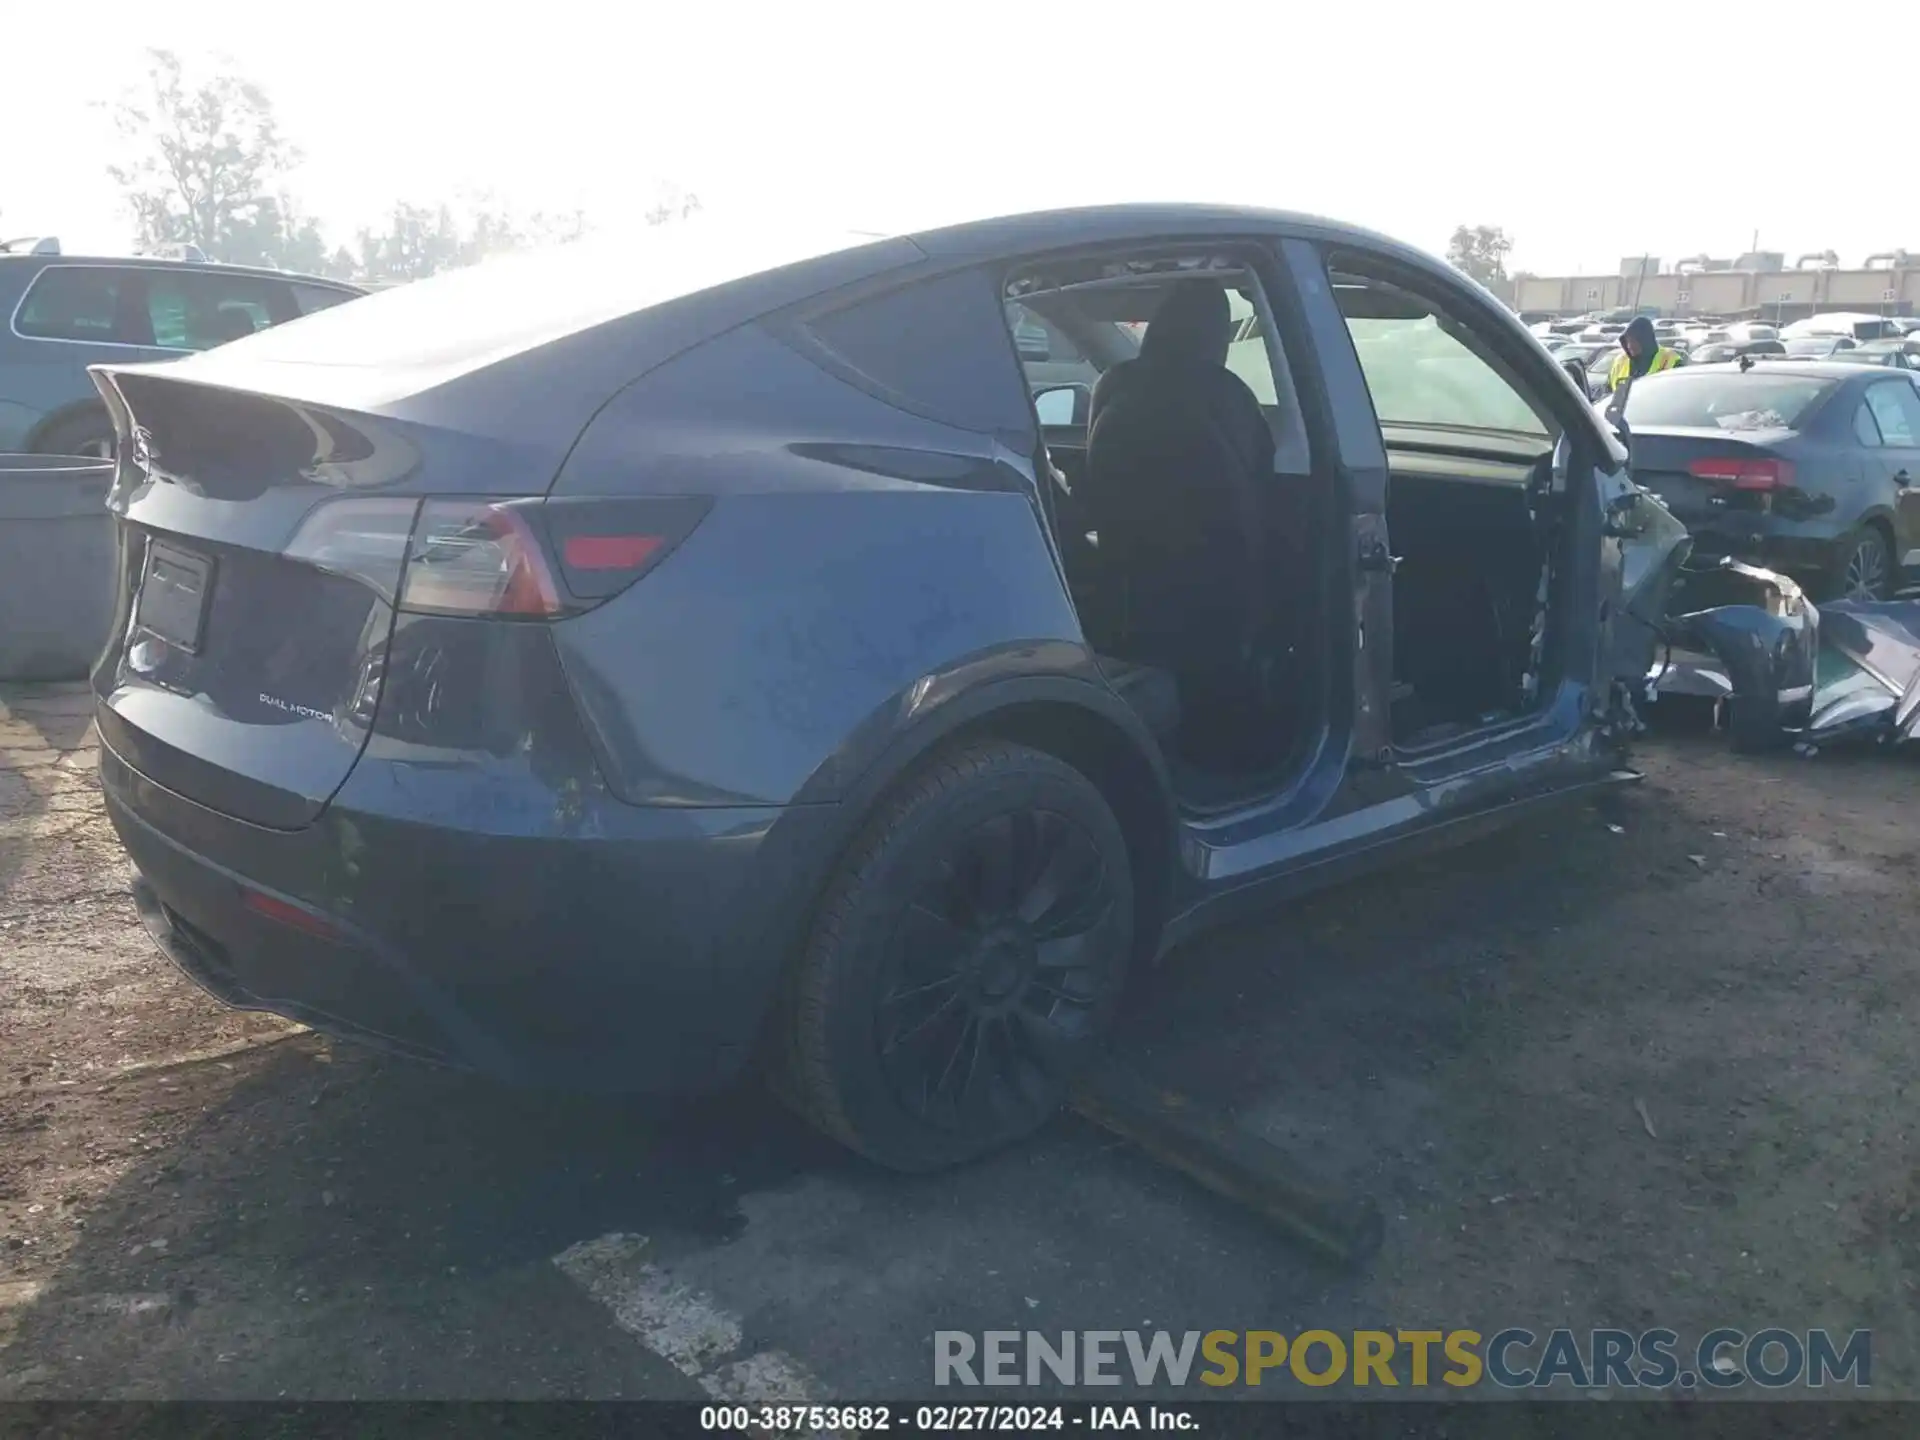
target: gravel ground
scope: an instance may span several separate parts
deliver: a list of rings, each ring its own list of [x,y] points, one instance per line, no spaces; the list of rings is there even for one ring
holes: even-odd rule
[[[620,1301],[622,1284],[670,1283],[734,1325],[739,1345],[798,1367],[837,1398],[924,1393],[935,1327],[1246,1328],[1668,1326],[1690,1337],[1714,1326],[1873,1329],[1875,1393],[1920,1395],[1914,1307],[1920,1247],[1910,1103],[1915,1070],[1915,764],[1898,756],[1738,759],[1708,736],[1667,735],[1643,746],[1645,785],[1325,895],[1189,949],[1143,985],[1127,1044],[1151,1076],[1200,1097],[1382,1205],[1388,1240],[1364,1275],[1330,1273],[1255,1219],[1071,1117],[1020,1150],[935,1180],[884,1176],[830,1149],[748,1094],[686,1107],[528,1095],[332,1045],[272,1017],[226,1012],[173,972],[149,945],[125,896],[126,867],[99,808],[83,699],[64,689],[0,694],[0,1397],[695,1396],[704,1393]],[[580,1256],[632,1256],[632,1275],[582,1281]]]

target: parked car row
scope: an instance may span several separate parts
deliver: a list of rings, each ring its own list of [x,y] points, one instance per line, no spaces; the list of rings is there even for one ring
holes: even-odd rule
[[[1887,600],[1902,586],[1908,568],[1920,566],[1920,373],[1888,374],[1879,365],[1848,363],[1854,352],[1821,360],[1780,357],[1768,361],[1690,366],[1635,381],[1625,402],[1635,481],[1651,489],[1691,531],[1696,556],[1725,556],[1770,567],[1799,580],[1816,599]]]

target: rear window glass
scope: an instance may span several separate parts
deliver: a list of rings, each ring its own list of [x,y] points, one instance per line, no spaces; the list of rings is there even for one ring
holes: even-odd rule
[[[1625,406],[1629,425],[1676,426],[1736,430],[1794,428],[1839,382],[1834,379],[1733,372],[1717,373],[1677,372],[1636,383]]]
[[[124,274],[104,267],[51,266],[41,271],[30,287],[14,321],[17,332],[27,337],[125,344],[126,337],[117,333],[119,294]]]
[[[813,339],[846,365],[917,412],[978,432],[1023,431],[1031,425],[1026,385],[1009,349],[1003,307],[991,282],[979,272],[961,272],[894,290],[817,318],[806,326]]]

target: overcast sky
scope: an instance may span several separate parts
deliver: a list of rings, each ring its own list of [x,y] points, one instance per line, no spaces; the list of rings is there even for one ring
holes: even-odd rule
[[[1541,273],[1614,268],[1622,255],[1737,254],[1752,241],[1793,254],[1832,246],[1850,264],[1870,251],[1920,244],[1906,161],[1916,80],[1903,60],[1885,79],[1886,144],[1822,118],[1873,114],[1856,93],[1896,12],[1843,0],[1790,10],[1721,0],[1339,4],[1222,0],[1209,4],[916,3],[551,0],[494,4],[121,0],[49,6],[15,1],[3,17],[9,62],[0,121],[0,232],[60,234],[70,248],[127,249],[129,230],[104,169],[114,139],[105,108],[141,72],[144,46],[170,46],[194,63],[220,53],[266,88],[307,160],[289,188],[340,239],[402,198],[425,202],[484,188],[526,209],[580,207],[617,226],[673,181],[717,207],[803,206],[875,230],[1046,206],[1129,199],[1220,200],[1311,211],[1366,224],[1438,251],[1456,223],[1500,224],[1516,241],[1513,264]],[[1794,82],[1827,42],[1844,87],[1819,79],[1812,99],[1773,102],[1765,76]]]

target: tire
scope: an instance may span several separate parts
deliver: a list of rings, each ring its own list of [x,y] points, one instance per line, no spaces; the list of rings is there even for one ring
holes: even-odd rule
[[[104,459],[114,458],[115,434],[111,419],[104,407],[93,407],[57,421],[34,441],[34,453],[53,455],[84,455]]]
[[[826,888],[809,940],[792,975],[772,1079],[780,1098],[826,1134],[884,1167],[918,1173],[958,1164],[1031,1134],[1059,1110],[1075,1072],[1109,1030],[1124,982],[1134,927],[1131,869],[1125,835],[1096,786],[1062,760],[1022,746],[990,740],[937,755],[881,806]]]
[[[1848,599],[1888,599],[1897,588],[1897,571],[1892,548],[1885,532],[1876,525],[1869,524],[1854,532],[1836,547],[1835,559],[1826,577],[1821,598],[1829,600]]]

